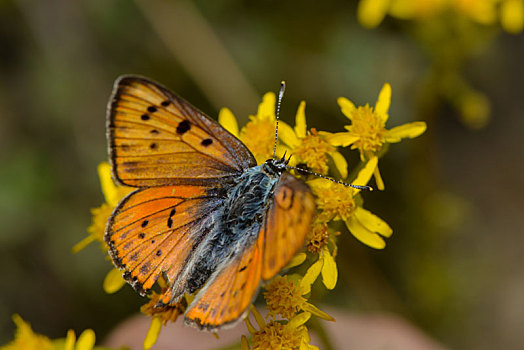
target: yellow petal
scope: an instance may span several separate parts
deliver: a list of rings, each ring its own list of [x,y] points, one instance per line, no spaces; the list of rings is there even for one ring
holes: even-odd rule
[[[249,344],[247,339],[243,334],[241,337],[241,350],[250,350]]]
[[[357,12],[357,16],[358,20],[363,27],[368,28],[373,28],[379,25],[385,17],[389,3],[389,0],[361,0],[358,5]]]
[[[333,317],[326,313],[322,311],[312,304],[305,302],[302,308],[305,311],[307,311],[316,316],[321,318],[325,320],[331,321],[335,321],[335,319]]]
[[[92,350],[95,344],[96,339],[95,332],[91,329],[85,329],[79,337],[77,342],[76,343],[76,350]]]
[[[299,253],[293,257],[286,267],[286,269],[287,269],[301,265],[304,262],[306,258],[306,253],[302,252]]]
[[[304,276],[300,282],[301,286],[302,289],[303,287],[303,296],[311,291],[311,285],[315,282],[319,275],[321,271],[323,264],[323,259],[319,258],[315,263],[311,265]]]
[[[250,305],[250,310],[255,318],[256,321],[259,327],[259,329],[263,329],[265,326],[266,325],[264,319],[253,304]]]
[[[251,334],[253,334],[257,332],[257,331],[254,327],[249,319],[249,317],[247,317],[244,319],[246,326],[246,327]]]
[[[356,238],[361,242],[373,248],[378,249],[383,249],[385,246],[385,241],[377,234],[369,230],[365,227],[357,220],[353,217],[346,221],[346,225],[352,235]]]
[[[259,104],[257,114],[257,118],[271,120],[275,120],[275,109],[276,97],[274,93],[272,92],[267,92],[263,97],[263,101]]]
[[[387,121],[388,117],[388,110],[390,105],[391,97],[391,87],[389,83],[385,83],[380,92],[379,95],[375,108],[375,112],[377,116],[381,118],[384,123]]]
[[[239,130],[237,121],[233,113],[227,108],[222,108],[219,113],[218,120],[219,124],[221,125],[228,131],[232,134],[237,137],[239,137]]]
[[[280,121],[279,120],[279,124],[278,135],[281,140],[292,149],[296,148],[300,143],[300,141],[297,137],[293,129],[287,123]]]
[[[356,207],[354,214],[354,216],[359,222],[361,224],[369,230],[373,232],[379,233],[381,235],[385,237],[390,237],[393,232],[391,227],[383,220],[374,214],[367,210],[361,207]]]
[[[323,283],[327,289],[332,290],[336,286],[338,275],[337,267],[334,259],[327,248],[322,250],[323,254],[324,263],[321,271]]]
[[[348,168],[347,162],[345,158],[341,153],[337,152],[334,152],[330,154],[330,155],[342,179],[344,179],[347,177],[348,173],[347,166]]]
[[[157,340],[161,330],[162,325],[162,321],[161,317],[153,317],[145,339],[143,343],[143,350],[147,350],[153,347]]]
[[[501,24],[504,30],[510,33],[515,34],[519,33],[523,30],[524,26],[524,0],[506,0],[501,3]]]
[[[378,157],[374,155],[359,172],[357,176],[352,182],[353,184],[358,185],[364,186],[367,185],[371,178],[378,163]],[[360,191],[356,189],[355,189],[355,191]]]
[[[74,330],[69,329],[67,333],[64,345],[64,350],[74,350],[74,348],[76,340],[76,336]]]
[[[93,235],[89,235],[86,237],[78,243],[73,246],[72,251],[74,253],[76,253],[83,249],[89,244],[95,240],[95,236]]]
[[[324,136],[325,136],[325,141],[334,146],[337,146],[346,147],[358,140],[360,139],[360,136],[348,132],[330,133],[326,132],[320,132],[318,133]]]
[[[404,138],[414,138],[424,133],[427,127],[426,123],[421,121],[417,121],[419,122],[414,122],[395,127],[387,131],[386,138],[386,142],[393,143],[400,142]]]
[[[373,174],[374,174],[376,184],[378,189],[382,191],[385,189],[385,186],[379,170],[379,169],[378,165],[375,169]]]
[[[301,101],[297,110],[294,130],[298,138],[305,138],[306,136],[306,132],[307,128],[306,126],[305,107],[306,105],[305,101]]]
[[[293,317],[289,322],[288,325],[293,328],[297,328],[302,325],[306,323],[309,319],[311,317],[311,313],[309,312],[301,312]]]
[[[109,271],[105,278],[103,282],[103,288],[106,293],[111,294],[115,293],[116,292],[122,288],[125,284],[126,283],[122,275],[121,271],[116,268],[113,268],[113,269]]]
[[[344,97],[338,97],[337,102],[342,112],[348,119],[352,120],[352,115],[356,108],[354,104],[348,99]]]
[[[121,199],[117,187],[112,178],[111,168],[110,164],[106,162],[103,162],[98,165],[98,173],[101,184],[102,191],[104,195],[106,201],[110,206],[115,207]]]

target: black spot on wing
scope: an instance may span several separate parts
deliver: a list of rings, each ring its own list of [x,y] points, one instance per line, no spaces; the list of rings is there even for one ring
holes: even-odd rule
[[[213,140],[209,138],[207,138],[201,141],[201,145],[206,146],[206,147],[212,144],[213,142]]]
[[[183,134],[190,130],[191,128],[191,124],[188,120],[184,120],[179,123],[176,129],[176,132],[179,134]]]

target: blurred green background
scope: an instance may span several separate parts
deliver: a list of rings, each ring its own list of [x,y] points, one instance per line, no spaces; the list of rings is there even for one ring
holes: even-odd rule
[[[143,300],[128,287],[112,296],[102,291],[102,280],[111,267],[96,243],[75,255],[70,248],[85,237],[91,218],[90,209],[103,203],[96,170],[97,163],[106,160],[105,109],[114,79],[121,74],[138,73],[163,83],[216,119],[220,107],[229,107],[243,125],[255,111],[264,91],[276,91],[282,78],[288,82],[281,117],[292,125],[299,100],[306,99],[308,127],[338,132],[348,122],[340,112],[335,98],[345,95],[357,104],[374,103],[383,84],[389,81],[393,91],[388,128],[415,120],[426,120],[429,129],[421,137],[392,146],[380,165],[387,191],[364,194],[365,207],[386,220],[395,230],[384,251],[375,251],[359,243],[346,232],[342,236],[338,260],[341,280],[329,301],[351,312],[399,314],[450,348],[517,348],[521,346],[524,321],[524,240],[522,218],[524,210],[524,111],[524,35],[504,33],[497,25],[480,25],[450,13],[433,22],[401,20],[387,17],[376,29],[364,29],[356,19],[358,1],[210,1],[0,0],[0,313],[0,345],[13,338],[12,313],[19,313],[38,332],[54,338],[63,337],[67,329],[94,328],[100,341],[120,320],[137,311]],[[347,153],[351,164],[357,162],[356,152]]]

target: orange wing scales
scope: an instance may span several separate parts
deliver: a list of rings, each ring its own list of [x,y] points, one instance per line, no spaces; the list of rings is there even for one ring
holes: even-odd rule
[[[315,216],[315,208],[314,197],[307,185],[287,173],[283,173],[274,194],[274,200],[272,206],[269,211],[261,234],[265,235],[264,244],[264,253],[262,279],[269,280],[279,272],[303,246],[313,220]]]
[[[122,77],[116,82],[108,113],[108,136],[110,144],[110,156],[113,166],[115,178],[124,184],[137,187],[146,187],[167,185],[219,183],[223,178],[238,175],[245,168],[256,165],[254,158],[241,142],[197,109],[159,85],[139,77]]]
[[[261,280],[270,280],[280,271],[303,246],[306,236],[309,231],[315,212],[314,198],[310,190],[305,184],[284,172],[275,190],[273,202],[267,214],[265,223],[259,233],[257,240],[252,246],[247,248],[240,258],[223,267],[219,267],[216,273],[198,294],[186,313],[186,323],[196,326],[201,329],[212,330],[227,325],[231,326],[240,320],[255,297]]]
[[[236,322],[240,321],[255,297],[259,287],[262,269],[262,253],[263,241],[259,238],[255,243],[245,251],[241,257],[219,270],[216,277],[212,278],[208,283],[197,295],[195,299],[188,309],[185,317],[186,323],[196,326],[201,329],[212,330],[226,325],[233,326]]]
[[[124,272],[125,279],[142,295],[149,291],[160,276],[164,276],[170,285],[161,296],[159,305],[174,303],[182,293],[200,288],[186,313],[186,322],[202,329],[215,330],[226,325],[232,326],[241,319],[256,296],[261,281],[269,280],[283,268],[303,245],[315,214],[314,198],[307,185],[285,172],[285,160],[273,160],[255,168],[257,162],[245,145],[219,125],[190,104],[160,85],[140,77],[125,76],[117,80],[109,103],[107,122],[110,158],[115,179],[126,185],[140,188],[121,201],[109,220],[105,236],[113,262]],[[240,215],[235,236],[221,236],[224,222],[229,215]],[[269,185],[258,185],[260,176],[269,176]],[[256,191],[249,191],[254,185],[265,196],[257,202]],[[251,200],[251,207],[246,215],[243,209],[245,199]],[[251,221],[251,214],[264,222]],[[241,195],[246,192],[251,193],[247,198]],[[245,179],[256,180],[252,184]],[[235,195],[227,195],[231,189]],[[232,198],[241,198],[236,203]]]
[[[197,186],[163,186],[134,191],[118,205],[109,221],[105,238],[110,248],[110,253],[117,266],[125,271],[124,277],[138,291],[142,294],[146,293],[153,285],[161,274],[165,274],[168,280],[173,281],[181,270],[191,250],[187,248],[194,246],[200,232],[195,232],[195,226],[220,203],[213,197],[208,195],[204,188]]]

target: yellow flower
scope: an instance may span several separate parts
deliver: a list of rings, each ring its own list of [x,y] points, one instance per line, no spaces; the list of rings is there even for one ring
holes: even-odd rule
[[[511,33],[518,33],[523,30],[524,14],[524,0],[426,0],[422,1],[414,0],[360,0],[357,11],[357,18],[362,25],[367,28],[372,28],[378,26],[382,21],[386,14],[402,19],[409,19],[421,21],[443,15],[447,11],[466,18],[483,25],[494,25],[498,15],[498,7],[500,3],[500,17],[502,28]]]
[[[73,252],[77,252],[83,249],[90,243],[94,241],[100,241],[103,250],[107,250],[104,240],[104,236],[108,218],[120,200],[134,189],[134,188],[118,185],[113,182],[111,171],[111,166],[106,162],[101,162],[98,167],[98,173],[102,189],[106,203],[103,203],[100,207],[91,209],[92,217],[92,222],[88,229],[88,236],[73,247]]]
[[[319,258],[309,267],[304,276],[300,281],[300,284],[304,294],[306,294],[310,292],[312,284],[316,281],[319,276],[322,275],[322,281],[325,287],[330,290],[335,288],[338,277],[338,272],[335,260],[327,247],[320,251]],[[303,309],[311,312],[322,318],[332,321],[332,317],[322,312],[322,315],[318,314],[308,307],[303,308]]]
[[[263,294],[265,299],[269,315],[273,316],[280,315],[285,318],[290,318],[296,314],[302,307],[307,300],[303,297],[303,291],[300,285],[293,281],[288,279],[288,276],[277,276],[272,280],[270,284],[266,286],[267,291]]]
[[[518,34],[523,30],[524,26],[524,0],[501,0],[501,24],[503,29],[508,32],[514,34]]]
[[[98,173],[103,194],[106,202],[99,207],[91,209],[92,217],[92,224],[87,228],[89,235],[77,244],[72,249],[74,253],[78,252],[84,248],[90,243],[94,241],[100,242],[102,249],[107,252],[107,247],[104,240],[105,231],[108,219],[119,201],[133,190],[131,187],[121,186],[114,183],[111,174],[111,167],[107,162],[103,162],[98,165]],[[103,283],[103,289],[109,294],[116,292],[126,284],[119,269],[113,268],[106,276]]]
[[[310,292],[310,285],[308,286],[304,283],[290,279],[287,275],[275,277],[266,288],[267,290],[264,294],[267,308],[269,311],[269,315],[275,318],[276,315],[280,315],[284,318],[289,319],[299,312],[302,311],[306,311],[319,317],[326,320],[333,321],[333,318],[310,303],[307,300],[304,296]]]
[[[268,92],[263,97],[263,99],[258,108],[257,114],[249,117],[250,121],[239,131],[237,122],[230,109],[224,108],[220,111],[218,120],[223,127],[241,140],[248,148],[256,158],[258,165],[273,157],[274,142],[276,125],[275,108],[276,98],[274,93]]]
[[[162,326],[167,324],[167,322],[176,322],[177,318],[184,313],[187,307],[194,297],[185,295],[179,302],[173,305],[168,305],[161,307],[156,306],[161,296],[169,286],[164,278],[160,277],[157,282],[160,287],[160,292],[153,291],[149,297],[150,301],[142,306],[140,310],[142,313],[152,318],[149,329],[144,340],[143,347],[146,350],[151,348],[156,342],[160,333]]]
[[[316,197],[317,208],[321,211],[318,216],[318,220],[326,222],[340,220],[344,221],[350,233],[363,243],[371,247],[378,249],[383,249],[386,243],[382,237],[389,237],[392,233],[392,229],[384,221],[368,211],[359,206],[355,201],[355,196],[360,190],[350,187],[340,185],[324,179],[319,178],[308,181],[308,183]],[[366,184],[376,168],[377,157],[373,157],[364,167],[353,182],[355,184],[362,185]]]
[[[395,127],[389,130],[385,126],[389,117],[388,112],[391,96],[391,87],[387,82],[380,92],[375,108],[368,105],[356,107],[350,100],[340,97],[338,102],[343,114],[351,121],[351,125],[345,126],[346,132],[334,133],[322,132],[328,142],[332,145],[346,147],[351,145],[351,149],[357,149],[359,150],[362,161],[370,160],[373,156],[378,156],[386,143],[396,143],[405,138],[413,138],[422,134],[426,129],[426,122],[414,122]],[[377,166],[373,169],[377,187],[382,190],[385,188]]]
[[[1,347],[0,350],[35,350],[39,349],[44,350],[52,350],[53,346],[52,341],[47,337],[33,332],[30,325],[23,320],[19,315],[15,314],[12,318],[17,327],[14,340],[8,344]]]
[[[334,164],[342,178],[347,177],[347,163],[344,157],[337,151],[335,146],[326,141],[324,137],[314,129],[308,132],[307,130],[305,112],[305,101],[302,101],[299,106],[296,115],[295,127],[293,128],[284,123],[280,124],[279,129],[279,137],[287,147],[284,148],[288,154],[293,154],[290,165],[304,164],[312,171],[325,175],[328,173],[328,162],[330,157],[333,160]]]
[[[328,226],[326,222],[322,222],[316,221],[311,230],[310,236],[307,243],[307,250],[312,253],[317,253],[321,251],[327,244],[329,239],[329,233]]]
[[[17,314],[13,315],[13,320],[17,327],[14,340],[8,344],[0,347],[0,350],[92,350],[95,344],[95,334],[93,330],[88,329],[83,332],[77,340],[73,330],[69,330],[65,339],[60,339],[52,340],[45,336],[36,333],[32,330],[30,325],[26,322]]]
[[[296,315],[287,322],[283,321],[275,321],[273,320],[266,324],[262,317],[253,306],[251,310],[256,320],[260,330],[258,331],[254,328],[248,318],[246,318],[246,324],[249,331],[253,335],[252,339],[253,347],[250,348],[245,337],[241,340],[241,345],[243,350],[251,349],[256,350],[290,349],[311,350],[318,350],[316,346],[309,345],[310,339],[305,323],[309,320],[311,313],[307,312],[303,312]]]

